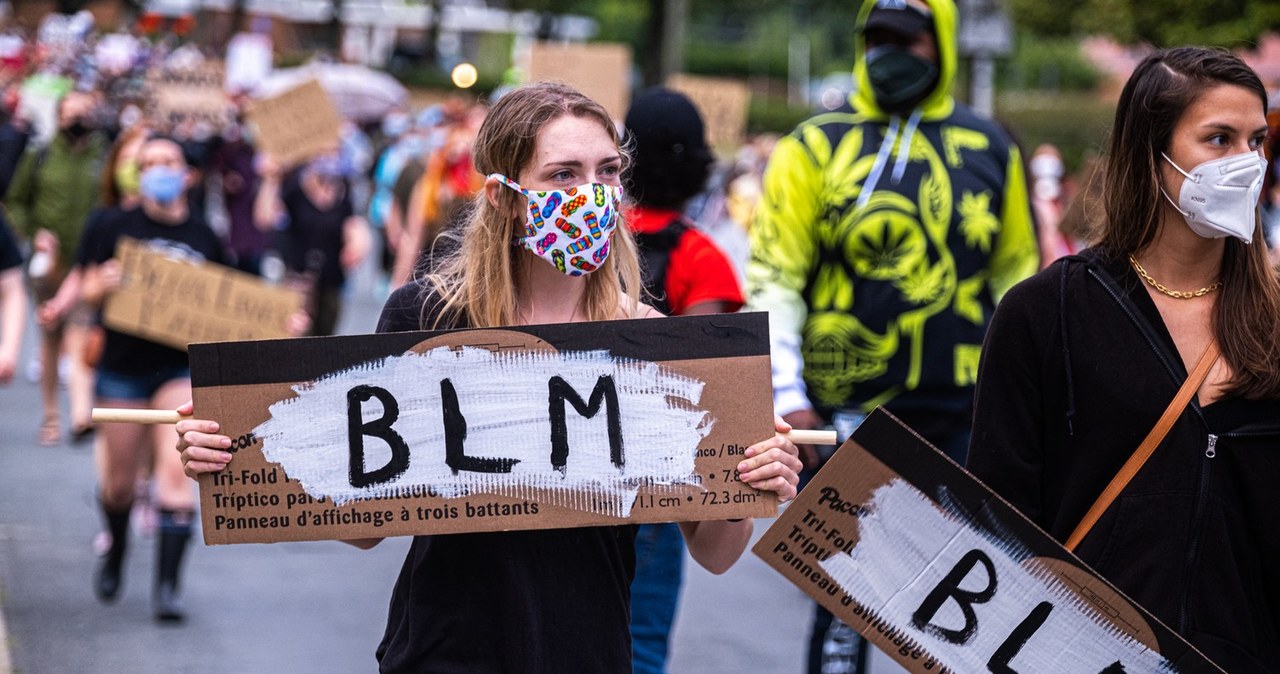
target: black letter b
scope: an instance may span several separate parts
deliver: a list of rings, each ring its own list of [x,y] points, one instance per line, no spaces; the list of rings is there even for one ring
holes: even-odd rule
[[[348,433],[350,454],[349,463],[349,482],[354,487],[361,488],[394,480],[404,473],[409,467],[409,448],[401,436],[390,427],[398,419],[398,403],[388,391],[379,387],[360,385],[349,390],[347,395],[348,407]],[[391,458],[385,466],[372,472],[365,472],[364,451],[364,439],[366,435],[379,438],[386,442],[391,451]],[[383,416],[364,424],[362,412],[363,403],[376,397],[383,406]]]
[[[977,619],[972,605],[989,601],[994,595],[997,583],[994,565],[988,556],[978,550],[971,550],[963,557],[925,599],[917,610],[912,614],[911,621],[916,628],[954,644],[963,645],[971,640],[977,629]],[[947,629],[930,622],[947,599],[954,599],[965,617],[965,625],[960,629]],[[977,592],[961,590],[958,585],[979,562],[984,566],[988,577],[988,586]]]

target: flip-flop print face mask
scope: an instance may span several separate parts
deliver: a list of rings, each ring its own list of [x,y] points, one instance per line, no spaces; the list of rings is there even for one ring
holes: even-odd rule
[[[541,191],[528,190],[500,173],[488,176],[497,179],[526,197],[528,202],[527,220],[523,232],[517,236],[515,244],[531,251],[569,276],[578,276],[595,271],[609,255],[609,238],[616,226],[622,195],[622,188],[601,183],[589,183],[565,190]]]

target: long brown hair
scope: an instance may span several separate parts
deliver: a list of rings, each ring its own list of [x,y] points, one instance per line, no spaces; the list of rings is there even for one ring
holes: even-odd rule
[[[1104,186],[1106,221],[1098,246],[1105,255],[1117,260],[1140,253],[1155,240],[1161,223],[1162,201],[1159,174],[1160,153],[1168,151],[1173,131],[1185,110],[1205,91],[1221,85],[1240,86],[1256,94],[1263,112],[1267,105],[1267,94],[1257,74],[1241,60],[1225,51],[1194,47],[1182,47],[1155,52],[1140,63],[1124,87],[1118,106],[1107,161]],[[1230,236],[1226,240],[1221,267],[1222,287],[1213,311],[1213,332],[1227,361],[1235,371],[1227,392],[1249,398],[1280,398],[1280,283],[1268,263],[1261,225],[1257,225],[1250,245]]]
[[[113,144],[104,162],[101,177],[101,192],[103,205],[109,207],[116,207],[121,205],[124,195],[117,181],[116,167],[125,148],[149,135],[149,130],[143,124],[138,124],[122,132]]]
[[[470,213],[463,225],[440,236],[453,238],[457,249],[438,258],[425,275],[425,286],[439,295],[441,302],[435,323],[424,328],[436,328],[445,315],[460,315],[472,327],[495,327],[517,323],[518,284],[524,277],[525,264],[542,264],[513,243],[525,210],[524,197],[513,190],[502,189],[495,208],[483,190],[474,198]],[[473,153],[474,168],[482,175],[498,173],[515,178],[532,162],[539,132],[547,124],[565,115],[596,120],[617,146],[621,144],[615,125],[603,107],[567,85],[542,82],[517,88],[503,95],[490,109],[476,137]],[[580,308],[588,320],[605,320],[634,316],[638,311],[641,285],[638,258],[633,238],[619,216],[619,224],[610,240],[610,253],[599,269],[586,277],[586,290]]]

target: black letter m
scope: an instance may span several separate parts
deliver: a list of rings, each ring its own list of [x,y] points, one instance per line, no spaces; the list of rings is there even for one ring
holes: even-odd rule
[[[610,447],[610,456],[613,464],[620,469],[624,464],[623,446],[618,398],[615,384],[612,376],[600,376],[586,403],[566,381],[557,375],[549,379],[549,411],[552,449],[551,456],[552,467],[564,473],[569,453],[566,421],[565,400],[569,401],[578,414],[586,418],[592,418],[598,413],[603,401],[606,411],[606,422]]]

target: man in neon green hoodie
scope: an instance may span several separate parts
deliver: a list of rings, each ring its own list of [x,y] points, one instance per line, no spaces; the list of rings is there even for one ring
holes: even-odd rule
[[[748,269],[749,306],[770,312],[775,410],[796,428],[834,427],[843,440],[870,410],[882,405],[962,464],[967,447],[979,353],[994,305],[1008,288],[1037,270],[1038,254],[1020,153],[1000,127],[955,101],[957,11],[953,0],[872,0],[863,4],[856,29],[856,92],[842,109],[812,117],[779,142],[765,172],[763,196],[751,234],[752,256]],[[810,650],[810,672],[859,672],[866,657],[859,639],[819,608]],[[824,458],[810,451],[809,468],[816,468]]]

